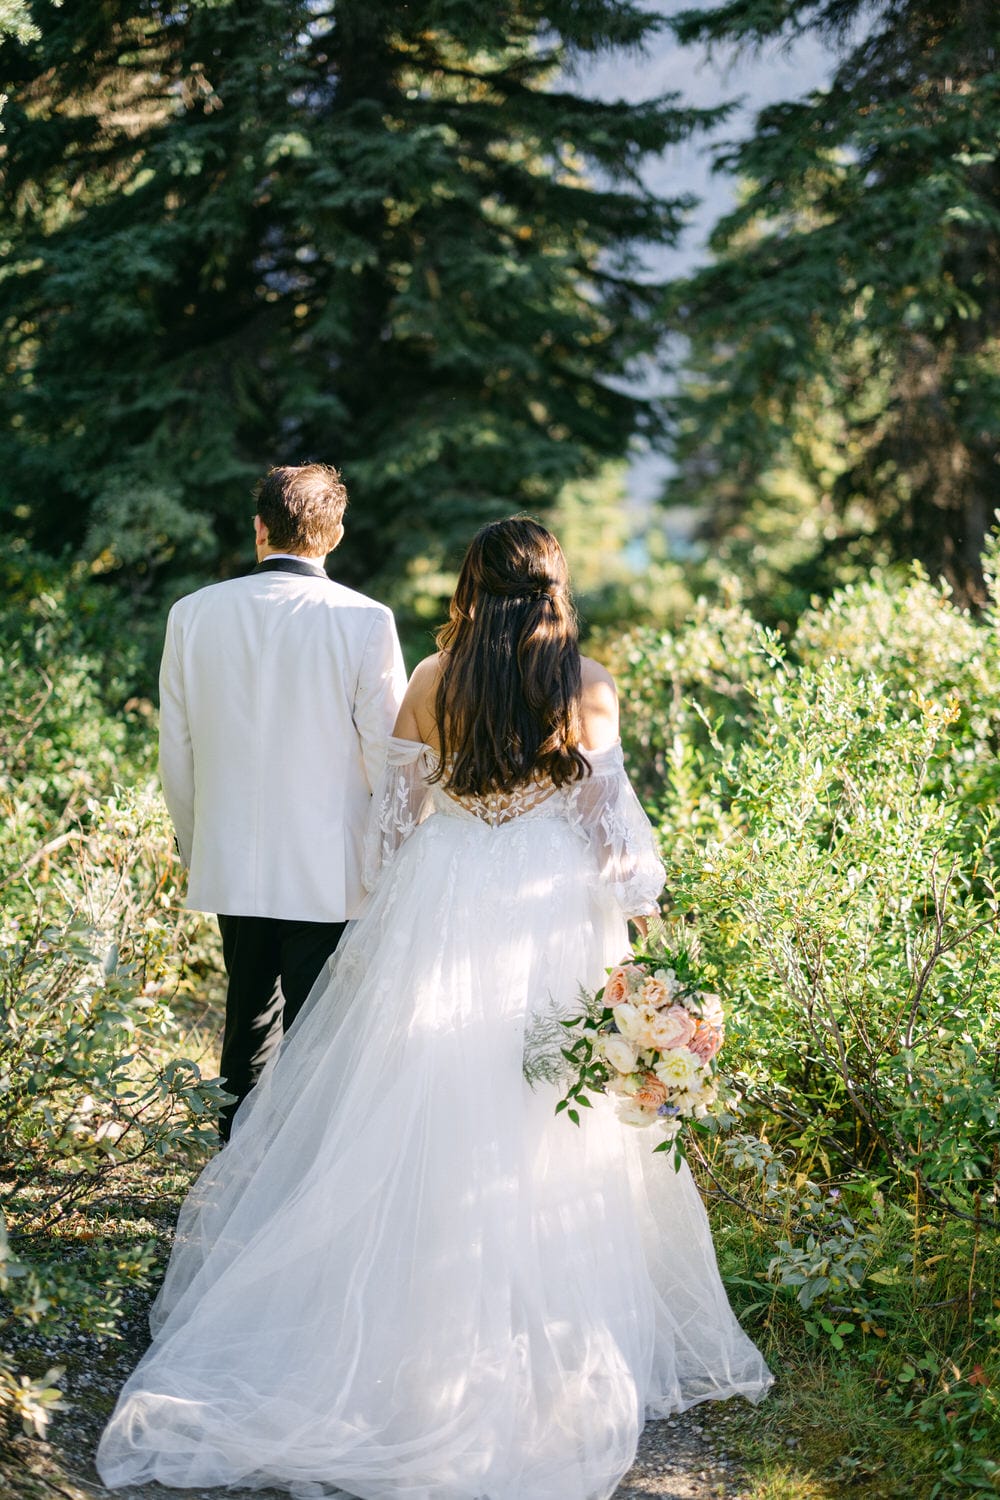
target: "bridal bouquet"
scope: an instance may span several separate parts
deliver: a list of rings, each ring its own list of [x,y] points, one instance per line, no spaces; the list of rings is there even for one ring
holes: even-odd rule
[[[718,995],[702,987],[698,971],[686,951],[667,949],[654,955],[637,955],[610,970],[604,987],[592,996],[585,996],[583,1013],[559,1020],[559,1026],[580,1033],[560,1051],[568,1067],[569,1087],[555,1108],[579,1125],[579,1106],[591,1107],[590,1092],[601,1092],[615,1096],[619,1118],[631,1126],[654,1126],[664,1138],[654,1150],[674,1153],[676,1166],[684,1155],[680,1132],[685,1120],[701,1120],[720,1109],[716,1058],[724,1039],[724,1012]]]

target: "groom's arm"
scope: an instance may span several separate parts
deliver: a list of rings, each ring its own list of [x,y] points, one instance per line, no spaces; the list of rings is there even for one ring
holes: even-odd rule
[[[364,649],[353,708],[353,718],[360,740],[368,782],[372,791],[378,785],[384,765],[387,739],[392,732],[398,710],[406,688],[406,675],[401,651],[392,615],[387,611],[378,610],[375,615]]]
[[[194,826],[194,760],[184,692],[176,610],[171,610],[168,620],[159,681],[160,703],[159,766],[164,795],[175,831],[179,850],[185,865],[190,864]]]

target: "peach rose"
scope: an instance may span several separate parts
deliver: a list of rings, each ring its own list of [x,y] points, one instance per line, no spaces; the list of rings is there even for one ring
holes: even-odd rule
[[[673,998],[673,988],[662,979],[655,976],[647,977],[641,987],[640,994],[640,1002],[654,1009],[660,1009],[669,1005]]]
[[[655,1111],[668,1101],[668,1093],[666,1088],[660,1080],[653,1074],[647,1074],[642,1086],[633,1095],[634,1102],[643,1107]]]
[[[610,971],[604,990],[604,1002],[606,1006],[615,1006],[626,1000],[629,994],[629,982],[627,969],[621,966],[617,966]]]
[[[704,1064],[712,1060],[718,1052],[722,1044],[723,1036],[720,1029],[701,1020],[696,1025],[693,1036],[686,1044],[689,1048]]]
[[[682,1006],[677,1005],[659,1012],[648,1029],[654,1046],[661,1051],[686,1046],[695,1033],[696,1022],[693,1016]]]

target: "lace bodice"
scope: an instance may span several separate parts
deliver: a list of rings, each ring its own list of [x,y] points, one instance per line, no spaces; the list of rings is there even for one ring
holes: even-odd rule
[[[657,854],[652,828],[627,777],[620,742],[604,751],[587,753],[591,775],[559,788],[546,779],[528,782],[510,792],[458,797],[428,779],[439,763],[435,750],[423,743],[393,737],[388,741],[386,767],[373,801],[365,847],[364,878],[368,889],[421,822],[433,815],[469,820],[496,832],[522,820],[543,817],[564,819],[589,844],[595,859],[595,874],[608,884],[626,916],[655,914],[665,874]]]
[[[431,796],[435,811],[452,816],[470,816],[495,828],[542,810],[551,816],[560,816],[561,790],[547,780],[531,781],[508,792],[497,792],[474,796],[452,794],[436,783],[431,786]]]

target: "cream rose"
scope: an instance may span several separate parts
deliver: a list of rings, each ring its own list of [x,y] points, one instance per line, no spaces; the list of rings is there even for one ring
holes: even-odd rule
[[[682,1092],[692,1089],[699,1083],[701,1076],[701,1064],[698,1058],[683,1045],[670,1050],[655,1066],[655,1074],[670,1092],[678,1091]]]
[[[634,1042],[638,1042],[644,1029],[643,1017],[637,1008],[628,1001],[623,1001],[615,1007],[614,1021],[621,1035]]]
[[[611,1034],[602,1040],[602,1049],[605,1057],[611,1066],[618,1072],[622,1074],[628,1074],[634,1071],[638,1062],[638,1055],[635,1046],[623,1036]]]
[[[707,1024],[721,1031],[724,1024],[724,1010],[720,998],[716,993],[702,993],[699,998],[700,1002],[701,1018]]]
[[[618,1118],[624,1123],[637,1127],[647,1126],[657,1118],[656,1113],[643,1108],[636,1103],[634,1098],[618,1102],[617,1108]]]

